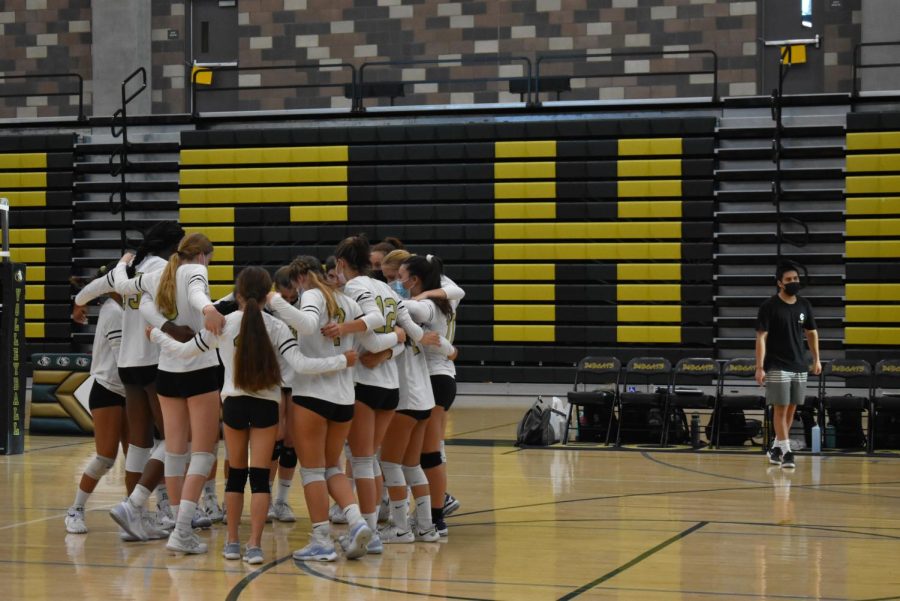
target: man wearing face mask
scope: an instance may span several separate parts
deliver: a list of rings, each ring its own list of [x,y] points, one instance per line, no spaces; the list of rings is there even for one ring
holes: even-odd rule
[[[758,313],[756,343],[756,381],[761,385],[765,385],[767,404],[772,405],[775,435],[773,446],[768,452],[769,463],[787,468],[795,468],[794,456],[789,445],[789,432],[797,405],[804,402],[807,378],[809,371],[817,375],[821,373],[817,330],[811,306],[808,300],[798,295],[802,287],[797,266],[790,263],[783,263],[777,268],[776,279],[779,292],[762,303]],[[803,342],[804,336],[812,354],[812,367],[807,360]]]

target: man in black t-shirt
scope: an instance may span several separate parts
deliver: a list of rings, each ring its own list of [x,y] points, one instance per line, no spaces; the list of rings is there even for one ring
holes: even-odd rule
[[[766,399],[773,411],[775,439],[768,455],[770,463],[787,468],[795,467],[794,457],[789,445],[789,432],[797,405],[804,402],[808,371],[818,375],[821,371],[817,331],[811,305],[807,299],[797,296],[802,287],[797,266],[787,263],[777,267],[776,276],[779,293],[764,301],[760,308],[757,321],[756,350],[756,381],[766,387]],[[803,342],[804,336],[812,354],[812,364],[807,360]]]

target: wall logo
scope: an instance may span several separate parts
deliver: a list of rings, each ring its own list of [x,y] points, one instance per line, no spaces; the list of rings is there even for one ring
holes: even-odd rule
[[[20,283],[24,281],[24,276],[22,270],[16,270],[14,276],[15,282]]]
[[[41,367],[46,367],[50,365],[51,361],[50,357],[46,356],[42,356],[37,360],[37,365]]]
[[[57,358],[56,362],[57,366],[64,367],[68,367],[70,364],[70,358],[65,356],[62,356]]]
[[[76,365],[79,367],[86,367],[89,365],[90,361],[87,357],[78,357],[76,360]]]

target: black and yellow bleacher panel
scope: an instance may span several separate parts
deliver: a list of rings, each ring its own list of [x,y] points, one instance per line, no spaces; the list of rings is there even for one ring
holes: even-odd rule
[[[31,352],[42,350],[70,350],[71,334],[71,290],[69,282],[72,262],[72,221],[74,145],[74,134],[51,134],[44,135],[0,136],[0,197],[8,198],[10,206],[10,250],[12,261],[26,263],[25,333]]]
[[[848,355],[875,361],[895,353],[900,343],[900,226],[900,113],[859,113],[848,115],[846,149],[846,234],[845,343]]]
[[[464,352],[459,367],[472,378],[510,377],[510,366],[521,364],[518,379],[529,377],[528,366],[570,364],[585,348],[626,347],[642,351],[655,346],[677,354],[712,352],[712,291],[714,119],[704,118],[611,120],[590,119],[433,125],[367,126],[187,132],[182,133],[180,217],[186,228],[206,231],[216,245],[209,281],[225,290],[241,266],[259,263],[273,269],[301,253],[326,258],[342,238],[364,231],[374,241],[391,235],[401,238],[413,252],[431,252],[444,259],[448,271],[466,290],[456,337]],[[219,255],[220,244],[232,250],[231,261]],[[548,354],[542,343],[552,343],[558,351]]]

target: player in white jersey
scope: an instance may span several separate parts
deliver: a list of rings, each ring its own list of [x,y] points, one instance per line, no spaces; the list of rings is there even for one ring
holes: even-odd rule
[[[141,514],[141,519],[135,521],[135,535],[123,530],[122,537],[126,540],[141,540],[168,536],[159,526],[167,528],[175,526],[163,477],[163,464],[166,448],[163,439],[154,443],[154,428],[160,439],[164,438],[164,427],[155,384],[158,355],[158,348],[148,342],[143,334],[145,322],[139,311],[140,296],[117,290],[131,277],[137,277],[163,268],[184,234],[182,228],[174,221],[161,221],[147,230],[135,256],[129,253],[123,256],[120,277],[116,279],[114,271],[92,281],[76,296],[72,319],[84,323],[84,305],[103,294],[116,292],[123,298],[122,338],[117,361],[119,375],[125,390],[129,445],[125,463],[126,490],[133,505],[133,513]],[[150,520],[145,511],[146,500],[155,488],[158,498],[156,520]],[[166,329],[175,335],[184,334],[171,324],[166,324]]]
[[[350,483],[338,465],[354,412],[354,392],[352,371],[325,375],[295,377],[292,388],[292,425],[300,463],[301,478],[313,529],[310,545],[293,552],[296,560],[334,561],[337,556],[330,532],[328,517],[328,493],[339,504],[347,518],[350,530],[342,545],[348,559],[364,556],[373,533],[363,518],[355,501]],[[357,303],[345,295],[331,289],[323,280],[323,270],[318,260],[312,257],[299,257],[292,263],[293,279],[301,291],[301,309],[294,308],[278,295],[273,293],[269,304],[279,317],[298,332],[301,351],[308,357],[326,358],[354,349],[356,333],[364,330],[363,314]],[[384,337],[384,349],[397,344],[397,334],[391,333]]]
[[[193,532],[192,525],[202,488],[215,462],[215,448],[218,438],[219,392],[218,385],[218,361],[215,354],[207,354],[185,361],[161,351],[157,376],[157,388],[168,436],[165,460],[165,475],[172,503],[177,506],[176,524],[166,546],[172,551],[190,553],[205,553],[206,547]],[[203,326],[216,334],[220,334],[225,320],[216,310],[209,298],[207,267],[213,251],[212,243],[204,234],[191,234],[184,238],[164,269],[129,281],[130,292],[142,292],[140,311],[150,325],[159,328],[167,321],[199,331]],[[131,523],[131,516],[125,512],[116,519],[124,528]],[[190,435],[192,451],[188,457],[188,440]]]
[[[112,291],[101,307],[94,335],[90,372],[94,379],[89,397],[89,407],[92,417],[96,453],[83,472],[72,506],[68,509],[65,521],[67,533],[78,534],[87,532],[84,515],[85,504],[99,481],[114,465],[120,443],[124,444],[127,439],[127,432],[124,428],[125,391],[118,374],[116,362],[122,337],[122,317],[121,298]],[[112,266],[105,266],[99,271],[98,278],[105,278]]]
[[[381,262],[391,252],[395,250],[402,250],[405,248],[402,242],[398,239],[394,237],[387,237],[380,242],[372,245],[370,255],[370,261],[372,277],[386,283],[387,279],[382,270]]]
[[[222,393],[226,443],[230,464],[226,494],[229,515],[228,535],[223,554],[228,560],[241,558],[238,531],[243,503],[244,489],[249,476],[251,491],[251,533],[243,558],[252,565],[262,563],[261,537],[269,504],[269,465],[277,434],[281,396],[282,371],[278,359],[279,355],[297,374],[314,374],[344,370],[356,355],[353,350],[326,358],[307,358],[301,354],[295,336],[283,322],[261,311],[272,284],[268,273],[260,267],[248,267],[241,272],[236,281],[236,296],[240,310],[227,316],[222,334],[217,336],[206,330],[201,331],[191,341],[180,343],[155,329],[151,333],[152,339],[163,346],[163,352],[187,361],[215,348],[219,348],[225,373]],[[248,443],[251,456],[248,469]]]

